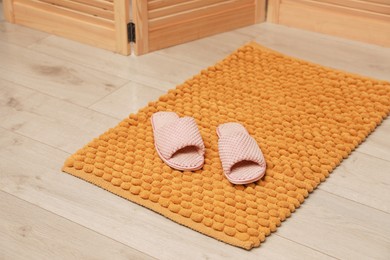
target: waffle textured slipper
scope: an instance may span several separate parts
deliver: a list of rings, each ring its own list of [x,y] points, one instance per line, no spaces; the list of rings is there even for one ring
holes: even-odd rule
[[[236,184],[246,184],[254,182],[262,178],[265,173],[266,165],[264,157],[257,143],[254,138],[250,136],[245,127],[238,123],[227,123],[220,125],[217,129],[217,133],[219,138],[218,143],[220,157],[224,174],[231,183]]]
[[[175,112],[158,112],[152,115],[151,119],[154,135],[154,141],[156,150],[160,157],[166,164],[175,169],[185,171],[193,171],[202,168],[204,164],[204,159],[205,147],[197,125],[193,117],[184,117],[180,118]]]

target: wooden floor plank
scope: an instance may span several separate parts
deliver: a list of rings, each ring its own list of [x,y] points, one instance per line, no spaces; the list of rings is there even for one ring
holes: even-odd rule
[[[55,98],[7,81],[0,79],[0,126],[15,132],[66,151],[70,153],[74,152],[91,140],[117,124],[119,120],[77,105]]]
[[[156,51],[155,53],[165,56],[174,58],[183,61],[199,65],[205,68],[221,60],[234,51],[240,46],[255,39],[256,35],[254,32],[250,34],[242,32],[244,29],[239,29],[233,31],[215,35],[211,37],[208,37],[184,44]]]
[[[57,58],[74,62],[100,71],[105,72],[149,86],[163,90],[169,90],[195,74],[199,73],[203,67],[186,62],[180,61],[174,58],[151,53],[140,56],[125,56],[111,53],[111,52],[95,48],[55,36],[51,36],[29,48],[33,50],[44,53]]]
[[[29,88],[84,106],[88,106],[117,89],[129,81],[103,72],[97,71],[65,61],[53,58],[47,55],[39,53],[11,44],[0,41],[0,55],[1,59],[0,66],[0,78],[23,85]]]
[[[360,145],[357,150],[358,151],[386,160],[390,161],[390,140],[389,136],[390,130],[390,117],[387,117],[382,123],[373,133],[371,133],[367,140]]]
[[[153,259],[153,258],[127,246],[97,233],[38,207],[4,192],[0,191],[0,228],[1,232],[0,239],[1,248],[0,253],[0,259]]]
[[[93,104],[89,108],[94,110],[114,117],[118,119],[122,120],[127,117],[131,113],[135,113],[141,108],[145,106],[150,102],[158,99],[162,95],[166,92],[159,89],[150,87],[145,85],[133,82],[129,82],[129,83]]]
[[[0,18],[0,41],[13,44],[24,47],[27,47],[49,36],[49,34],[42,32],[30,29],[29,28],[20,26],[3,21],[2,22]],[[0,9],[0,13],[2,16],[2,12]]]
[[[319,186],[320,189],[374,208],[390,213],[390,198],[387,194],[390,188],[390,161],[380,159],[376,157],[355,151],[333,171],[328,180]]]
[[[330,255],[339,259],[390,259],[390,214],[377,210],[343,198],[321,190],[315,190],[297,211],[297,217],[294,216],[280,227],[277,233],[281,236],[293,240]]]

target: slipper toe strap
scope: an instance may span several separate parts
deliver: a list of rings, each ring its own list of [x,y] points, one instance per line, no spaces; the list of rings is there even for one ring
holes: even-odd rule
[[[249,135],[245,133],[238,133],[233,135],[223,136],[219,139],[219,152],[223,170],[226,174],[230,174],[233,166],[239,162],[244,161],[251,161],[256,163],[261,166],[265,166],[265,162],[264,157],[257,143],[254,138]]]
[[[197,125],[193,117],[183,117],[175,120],[167,124],[156,130],[155,137],[155,141],[158,148],[161,154],[164,158],[169,159],[179,150],[186,147],[191,146],[195,146],[201,154],[204,154],[205,147]]]

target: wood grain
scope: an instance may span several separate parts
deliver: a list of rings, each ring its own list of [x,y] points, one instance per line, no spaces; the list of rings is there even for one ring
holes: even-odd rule
[[[159,17],[154,18],[150,18],[149,23],[149,31],[158,30],[165,27],[172,26],[179,30],[181,25],[184,27],[186,23],[192,21],[197,20],[199,21],[216,16],[222,15],[226,12],[237,11],[241,9],[245,9],[254,10],[254,4],[253,0],[231,0],[223,2],[210,5],[204,4],[198,8],[192,9],[186,11],[174,13],[170,15]],[[229,23],[239,22],[238,20],[234,20]],[[202,30],[206,31],[211,28],[205,28]],[[228,18],[224,21],[229,22]],[[252,15],[253,22],[254,15]],[[229,28],[226,26],[226,30]]]
[[[199,1],[201,0],[181,1],[171,0],[169,1],[149,1],[147,5],[141,1],[133,1],[134,8],[133,10],[136,24],[141,24],[138,34],[138,38],[140,42],[136,42],[136,53],[139,54],[161,49],[213,35],[260,22],[265,21],[265,1],[261,0],[229,0],[223,1],[219,0]]]
[[[360,1],[348,0],[343,2],[330,0],[313,1],[309,0],[286,0],[282,1],[276,0],[270,0],[268,8],[268,16],[267,21],[281,24],[289,26],[343,37],[366,42],[388,47],[390,46],[390,8],[389,3],[372,3],[365,1]]]
[[[156,50],[182,43],[190,41],[222,32],[253,24],[255,12],[254,7],[249,5],[225,10],[217,15],[211,13],[208,15],[186,20],[182,20],[178,17],[158,21],[157,19],[149,24],[150,28],[149,37],[149,50]],[[173,19],[177,19],[177,23],[176,25]],[[173,23],[169,25],[170,21]]]
[[[279,11],[281,0],[268,0],[267,3],[267,22],[274,23],[279,23]]]
[[[199,72],[204,67],[192,64],[188,62],[184,62],[168,56],[164,56],[153,53],[146,55],[131,58],[118,56],[113,57],[112,53],[98,49],[94,49],[84,45],[57,37],[50,37],[38,44],[30,47],[34,50],[45,53],[54,57],[88,67],[100,72],[104,75],[108,73],[115,76],[157,88],[163,90],[167,90],[183,82],[188,78]]]
[[[365,205],[385,212],[390,213],[390,196],[383,195],[388,193],[388,188],[390,184],[390,176],[389,172],[390,166],[390,161],[385,160],[356,151],[351,154],[349,158],[343,162],[340,166],[336,168],[327,181],[320,186],[319,189]],[[384,146],[389,152],[390,146]]]
[[[90,5],[91,6],[97,7],[108,10],[113,10],[114,8],[113,2],[112,1],[100,0],[92,0],[94,1],[88,0],[72,0],[73,2],[77,2]]]
[[[202,67],[206,67],[221,60],[236,49],[236,48],[252,40],[257,36],[256,32],[251,32],[247,34],[243,33],[241,28],[232,32],[218,34],[214,36],[204,38],[184,44],[163,49],[156,51],[156,53],[168,57],[172,57],[178,60],[198,65]],[[209,55],[211,51],[214,55]],[[192,50],[196,49],[196,51]]]
[[[84,66],[56,59],[48,55],[36,52],[11,44],[0,41],[0,55],[5,62],[0,62],[0,77],[7,80],[39,91],[80,105],[87,106],[95,102],[126,83],[128,80],[120,78],[104,72],[97,72]]]
[[[386,48],[362,43],[328,35],[297,29],[267,23],[261,26],[261,30],[255,38],[256,41],[268,47],[272,48],[285,54],[329,67],[362,75],[374,78],[390,81],[390,63],[386,61],[390,60],[390,48]]]
[[[127,25],[130,21],[129,12],[129,1],[115,1],[114,4],[114,11],[115,33],[115,52],[125,55],[130,55],[131,53],[130,43],[128,39],[128,34]]]
[[[135,25],[136,23],[135,31],[136,35],[135,50],[135,54],[138,55],[144,54],[149,52],[149,27],[148,6],[146,2],[147,1],[142,1],[132,0],[132,14]]]
[[[49,212],[9,194],[4,192],[0,191],[0,229],[2,233],[0,237],[0,243],[1,247],[0,256],[1,259],[75,259],[90,259],[94,258],[105,259],[111,258],[120,259],[153,259],[153,258],[136,250],[72,222],[64,218]]]
[[[130,54],[130,46],[127,35],[127,25],[129,21],[129,1],[108,1],[96,0],[92,1],[78,0],[74,1],[54,0],[42,0],[38,1],[22,0],[13,0],[13,2],[6,0],[4,12],[9,21],[39,30],[71,39],[80,42],[126,55]]]
[[[157,100],[161,95],[165,94],[165,91],[155,88],[132,82],[130,82],[125,85],[119,89],[90,106],[89,108],[104,114],[109,115],[120,120],[122,120],[130,115],[130,113],[136,113],[140,109],[144,107],[153,100]]]
[[[389,214],[346,199],[321,190],[316,190],[304,204],[296,211],[301,217],[292,219],[291,223],[288,222],[279,229],[278,234],[283,237],[294,240],[339,259],[389,259],[390,255],[390,219]],[[366,189],[370,189],[370,185],[366,185]],[[304,235],[310,232],[310,236]]]
[[[27,47],[49,36],[47,33],[34,30],[29,28],[16,25],[8,22],[2,21],[0,21],[0,41],[1,41],[14,44],[23,47]]]
[[[2,0],[2,5],[1,10],[2,8],[2,14],[3,14],[5,19],[9,22],[13,23],[14,22],[13,5],[12,0]]]
[[[257,23],[264,22],[266,19],[266,15],[267,1],[265,0],[256,0],[255,3],[255,23]]]
[[[94,1],[90,1],[89,4],[81,3],[77,1],[73,1],[53,0],[39,0],[42,2],[53,4],[57,6],[65,9],[69,9],[78,13],[88,14],[92,16],[95,16],[107,19],[108,20],[114,20],[114,13],[112,7],[110,11],[110,9],[101,8],[94,6]]]
[[[168,7],[174,5],[176,5],[184,2],[181,0],[149,0],[148,3],[148,10],[160,9],[161,8]],[[225,1],[223,0],[218,0],[221,1]]]
[[[152,9],[148,12],[149,14],[149,18],[152,19],[177,14],[181,12],[190,11],[199,8],[204,8],[205,6],[214,5],[212,4],[223,2],[223,0],[207,0],[207,3],[203,0],[192,0],[190,1],[184,1],[180,3],[172,4],[164,7]]]
[[[368,142],[364,142],[359,146],[357,150],[364,153],[368,154],[381,159],[389,161],[390,155],[390,139],[385,136],[388,136],[390,132],[390,118],[388,117],[381,125],[381,126],[377,128],[375,132],[370,135],[370,138]]]
[[[104,48],[110,50],[115,50],[115,34],[114,21],[105,19],[99,17],[87,15],[79,12],[73,12],[67,9],[62,9],[47,3],[24,0],[17,0],[14,4],[14,8],[13,10],[16,23],[53,34],[65,37],[101,48]]]
[[[1,117],[0,126],[11,131],[24,135],[41,142],[49,144],[70,153],[76,150],[90,140],[118,123],[120,121],[113,118],[73,104],[11,83],[0,79],[0,90],[2,94],[0,97]]]
[[[355,0],[345,0],[341,1],[335,0],[321,0],[322,3],[326,3],[331,4],[338,6],[346,7],[359,10],[377,13],[382,14],[390,15],[390,2],[384,3],[375,3],[367,1]]]

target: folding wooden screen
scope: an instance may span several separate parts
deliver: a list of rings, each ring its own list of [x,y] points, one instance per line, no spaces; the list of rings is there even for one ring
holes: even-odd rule
[[[127,55],[130,54],[130,45],[127,38],[127,24],[129,21],[129,6],[128,1],[100,0],[3,0],[5,17],[8,21],[68,38],[81,42]]]
[[[37,29],[126,55],[130,54],[130,40],[135,41],[135,53],[139,55],[155,50],[182,43],[210,35],[263,21],[265,20],[265,0],[3,0],[5,17],[8,21]],[[130,22],[131,12],[134,20]]]
[[[177,0],[155,0],[143,1],[133,0],[133,4],[132,8],[137,38],[135,46],[135,53],[140,54],[201,38],[210,35],[257,23],[265,20],[265,0],[189,0],[185,1]]]
[[[268,0],[267,22],[271,22],[304,29],[343,37],[375,44],[390,47],[390,0]]]

